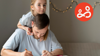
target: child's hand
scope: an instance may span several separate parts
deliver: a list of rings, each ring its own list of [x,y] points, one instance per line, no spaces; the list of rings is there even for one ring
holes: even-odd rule
[[[28,35],[32,35],[31,29],[32,31],[32,29],[28,27],[25,27],[25,29]]]

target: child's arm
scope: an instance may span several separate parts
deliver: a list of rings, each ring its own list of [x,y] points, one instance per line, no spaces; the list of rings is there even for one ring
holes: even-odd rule
[[[28,27],[21,25],[20,22],[18,22],[17,27],[26,31],[28,35],[31,35],[31,29]]]
[[[25,26],[23,26],[19,23],[21,22],[18,22],[17,27],[21,29],[26,30],[27,27]]]
[[[23,15],[20,19],[17,25],[17,27],[26,31],[28,35],[32,35],[30,34],[31,32],[31,27],[30,29],[31,25],[31,20],[33,17],[32,13],[30,12],[32,11],[28,12],[28,13]]]

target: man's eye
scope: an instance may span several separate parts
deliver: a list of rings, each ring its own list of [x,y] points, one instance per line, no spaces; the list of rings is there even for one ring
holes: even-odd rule
[[[38,33],[37,31],[36,33]]]

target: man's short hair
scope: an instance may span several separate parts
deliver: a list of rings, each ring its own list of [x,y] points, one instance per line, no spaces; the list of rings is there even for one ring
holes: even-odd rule
[[[34,19],[33,21],[35,25],[38,29],[42,29],[46,27],[48,24],[49,26],[50,21],[47,15],[45,13],[43,14],[37,14]]]

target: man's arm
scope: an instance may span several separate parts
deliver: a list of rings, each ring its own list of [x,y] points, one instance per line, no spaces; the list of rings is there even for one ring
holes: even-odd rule
[[[1,52],[1,56],[21,56],[21,52],[16,52],[8,49],[2,48]]]
[[[63,50],[61,49],[57,49],[53,51],[50,53],[54,56],[59,55],[63,55]]]
[[[31,51],[29,51],[26,49],[25,51],[21,52],[16,52],[8,49],[2,48],[1,53],[2,56],[33,56]]]
[[[29,51],[18,52],[12,51],[15,50],[18,46],[18,45],[20,42],[23,36],[24,38],[24,35],[23,34],[27,32],[23,32],[25,31],[21,29],[17,29],[10,37],[7,41],[3,46],[2,50],[1,51],[1,55],[4,56],[23,56],[28,55],[32,56],[32,52],[31,55]],[[28,53],[28,54],[27,55],[27,53]]]
[[[52,50],[51,54],[54,55],[63,55],[63,49],[61,45],[56,38],[53,32],[51,32],[52,34],[52,41],[51,42],[52,46]]]

